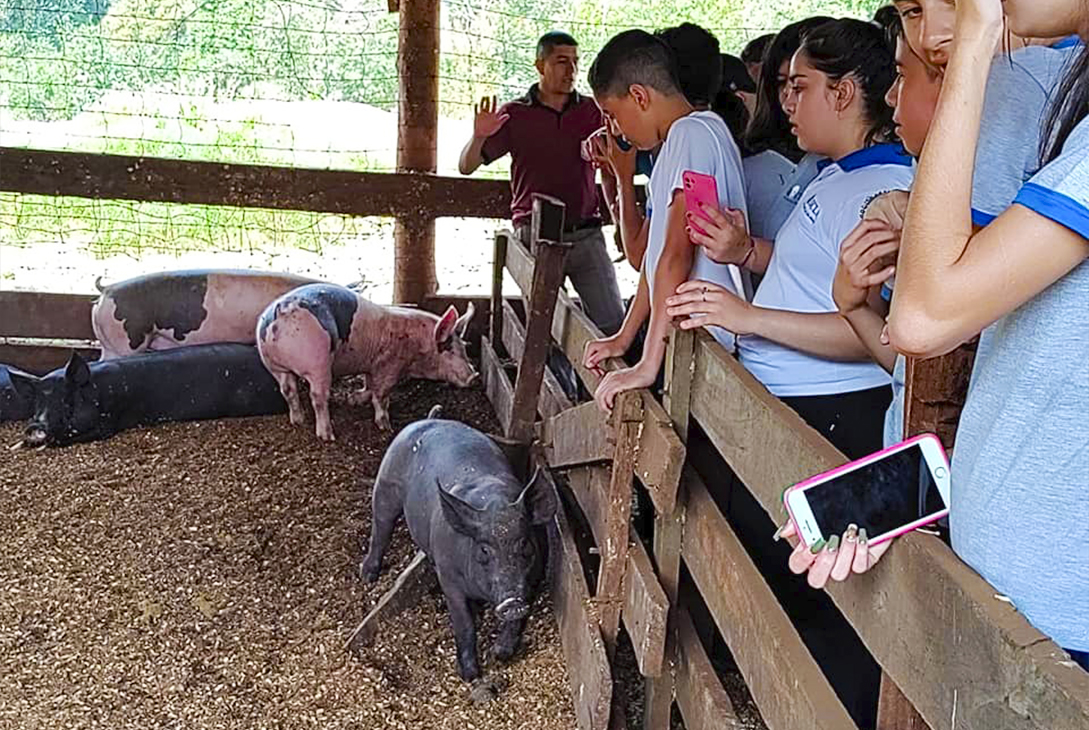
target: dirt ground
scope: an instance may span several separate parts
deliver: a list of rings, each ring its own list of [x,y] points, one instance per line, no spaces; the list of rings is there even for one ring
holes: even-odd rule
[[[569,688],[553,617],[544,600],[534,607],[523,650],[511,666],[497,666],[487,653],[495,623],[485,619],[479,645],[486,673],[506,681],[507,687],[492,704],[476,708],[456,674],[454,646],[441,595],[434,594],[392,622],[373,647],[357,657],[344,650],[345,639],[414,554],[406,529],[399,528],[380,583],[367,587],[355,577],[369,525],[370,482],[390,437],[375,430],[369,409],[356,409],[339,402],[332,407],[338,442],[322,445],[310,429],[291,428],[285,416],[170,425],[120,434],[107,441],[39,452],[0,453],[0,728],[218,729],[223,728],[390,728],[478,730],[573,729]],[[493,431],[497,428],[489,403],[480,389],[467,392],[429,383],[409,383],[396,392],[390,409],[395,429],[426,415],[432,404],[441,403],[447,416]],[[18,440],[19,425],[0,427],[2,445]]]

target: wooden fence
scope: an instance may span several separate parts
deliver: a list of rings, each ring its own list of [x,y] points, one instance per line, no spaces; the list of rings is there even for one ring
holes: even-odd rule
[[[613,701],[608,661],[621,623],[629,633],[646,687],[644,728],[665,730],[675,701],[689,730],[736,727],[732,705],[709,660],[703,616],[695,618],[679,589],[682,565],[737,664],[768,727],[773,730],[850,729],[856,726],[709,489],[686,458],[685,442],[690,424],[699,424],[725,464],[724,477],[736,478],[774,520],[780,519],[782,489],[847,459],[772,395],[709,336],[676,331],[671,335],[666,364],[666,389],[661,404],[646,390],[623,395],[608,418],[592,403],[572,404],[549,371],[531,402],[517,396],[509,374],[514,363],[535,368],[549,348],[535,339],[543,332],[568,357],[583,385],[592,393],[601,378],[581,365],[583,348],[600,333],[555,283],[560,277],[541,268],[562,266],[562,257],[544,254],[556,241],[534,240],[537,257],[507,233],[496,236],[496,264],[490,333],[481,346],[486,387],[502,423],[509,428],[529,407],[539,413],[536,431],[541,457],[567,484],[564,492],[588,523],[600,562],[596,587],[585,583],[582,556],[567,536],[555,578],[556,606],[581,730],[624,726]],[[878,728],[930,727],[934,730],[1072,730],[1089,728],[1089,677],[935,536],[915,533],[900,539],[876,570],[828,588],[830,597],[884,671]],[[634,482],[646,489],[654,508],[653,550],[649,553],[629,522]],[[525,319],[499,295],[504,268],[523,292]]]
[[[540,211],[535,248],[539,261],[507,234],[497,236],[494,295],[475,322],[487,391],[507,432],[540,440],[540,457],[564,477],[564,491],[588,525],[600,559],[594,586],[585,580],[587,560],[561,514],[561,546],[553,596],[580,729],[622,727],[626,720],[613,701],[611,662],[621,624],[628,631],[646,687],[644,728],[666,729],[675,703],[691,730],[736,726],[731,703],[712,666],[705,638],[716,627],[739,667],[771,730],[856,727],[716,500],[715,487],[701,480],[686,450],[689,426],[698,423],[735,479],[774,518],[779,518],[781,489],[846,459],[761,386],[713,341],[702,335],[674,333],[667,352],[665,396],[660,403],[647,390],[624,395],[608,419],[591,404],[573,404],[543,361],[552,346],[566,353],[583,385],[592,392],[600,377],[580,366],[583,348],[600,333],[560,288],[563,253],[555,212]],[[934,729],[1080,730],[1089,727],[1089,675],[1079,669],[935,537],[917,533],[901,539],[877,569],[827,592],[883,669],[881,730],[928,726]],[[317,210],[357,215],[503,215],[507,199],[495,183],[403,174],[385,176],[0,149],[0,189],[31,193]],[[91,296],[0,291],[0,360],[41,372],[61,364],[72,346],[92,350],[89,316]],[[650,550],[632,526],[631,498],[635,483],[648,494],[655,519]],[[524,319],[515,303],[499,297],[504,269],[523,291]],[[700,616],[685,597],[684,572],[699,596]],[[441,310],[451,299],[427,296],[421,306]]]

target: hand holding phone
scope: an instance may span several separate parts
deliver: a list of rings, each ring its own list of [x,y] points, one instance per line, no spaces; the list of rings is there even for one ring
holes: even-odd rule
[[[934,434],[925,434],[812,478],[786,490],[784,500],[795,531],[805,545],[812,547],[844,534],[853,526],[860,531],[865,530],[869,545],[876,546],[921,526],[935,522],[948,514],[950,478],[948,461],[940,443]]]
[[[705,206],[718,210],[719,202],[716,177],[692,171],[685,171],[682,176],[684,191],[684,198],[690,226],[700,234],[707,235],[707,231],[698,225],[697,221],[709,221],[701,206]]]

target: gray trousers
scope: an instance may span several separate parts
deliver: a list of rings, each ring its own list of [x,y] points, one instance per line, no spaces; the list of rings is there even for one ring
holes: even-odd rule
[[[601,228],[597,227],[564,234],[564,241],[573,245],[565,259],[565,274],[570,280],[581,301],[582,306],[588,317],[607,335],[616,334],[623,322],[625,311],[620,295],[614,265],[609,255]],[[515,228],[515,234],[526,247],[530,247],[530,229],[528,225],[520,225]]]

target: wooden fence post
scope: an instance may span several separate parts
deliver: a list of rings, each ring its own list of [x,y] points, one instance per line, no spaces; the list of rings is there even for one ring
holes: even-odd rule
[[[440,0],[399,0],[399,38],[397,63],[399,82],[397,167],[400,172],[436,173],[437,167],[438,114],[439,94]],[[435,220],[425,211],[420,211],[418,215],[397,217],[395,224],[394,302],[420,303],[437,290],[435,259]]]
[[[508,231],[502,230],[495,233],[493,253],[493,270],[489,338],[492,343],[503,342],[503,307],[504,303],[503,290],[504,273],[506,264],[508,243],[510,234]]]
[[[655,514],[654,555],[659,581],[668,599],[670,607],[666,640],[665,664],[660,677],[647,679],[644,719],[644,730],[668,730],[671,725],[671,714],[675,690],[675,673],[677,653],[677,623],[681,554],[686,497],[683,477],[677,492],[675,508],[671,514]],[[687,441],[693,372],[695,339],[693,331],[676,328],[672,331],[665,361],[665,389],[664,405],[675,430],[683,443]]]
[[[533,279],[526,316],[525,346],[517,373],[508,437],[527,444],[533,437],[539,397],[551,344],[551,328],[559,289],[564,279],[564,263],[569,245],[562,242],[565,208],[564,203],[546,195],[534,194],[530,250],[534,257]]]
[[[974,340],[941,357],[924,360],[913,358],[907,359],[905,375],[904,410],[904,437],[909,438],[929,431],[938,435],[948,453],[952,450],[960,414],[964,404],[978,340]],[[929,730],[929,726],[889,676],[883,672],[879,698],[877,730]]]

